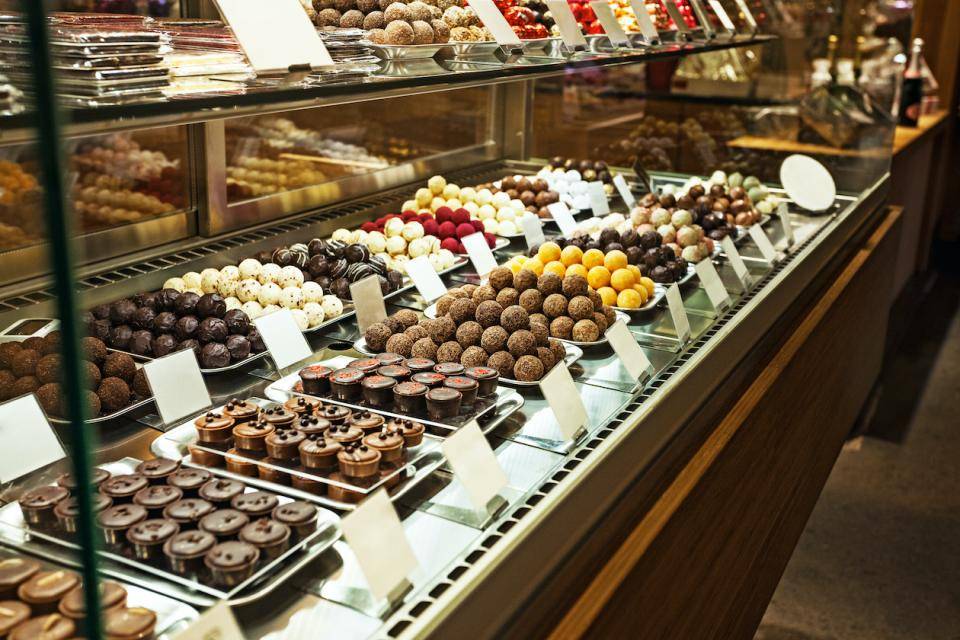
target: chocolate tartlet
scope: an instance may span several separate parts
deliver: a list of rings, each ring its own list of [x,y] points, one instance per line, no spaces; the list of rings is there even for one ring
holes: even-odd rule
[[[254,420],[260,412],[260,408],[256,404],[234,398],[229,401],[223,408],[223,413],[224,417],[232,418],[237,424],[249,421]]]
[[[194,529],[201,518],[214,511],[215,507],[208,500],[200,498],[181,499],[169,505],[163,510],[163,516],[177,523],[181,529]]]
[[[298,490],[317,495],[324,495],[327,490],[327,485],[324,483],[309,477],[291,474],[290,478],[292,486]]]
[[[180,575],[185,575],[199,571],[202,566],[202,560],[206,553],[215,546],[217,539],[214,534],[203,530],[196,530],[177,533],[164,544],[163,549],[168,565],[173,572]]]
[[[238,537],[240,541],[249,543],[258,548],[263,556],[270,560],[277,558],[288,549],[291,536],[291,529],[286,525],[266,518],[262,518],[246,525],[240,532]]]
[[[183,498],[183,492],[178,488],[168,485],[154,485],[141,490],[134,495],[133,502],[147,509],[151,517],[155,518],[160,516],[165,508],[171,504]]]
[[[478,397],[487,397],[495,393],[498,385],[499,377],[499,372],[495,369],[489,367],[479,366],[469,368],[465,370],[464,375],[467,377],[477,381],[478,385],[477,393]]]
[[[462,395],[459,391],[445,387],[428,390],[426,397],[427,415],[433,420],[440,420],[446,418],[453,417],[459,414],[462,399]]]
[[[345,476],[353,478],[369,478],[377,475],[381,455],[379,451],[362,444],[350,444],[338,453],[337,457],[341,473]]]
[[[376,355],[375,358],[379,361],[381,365],[396,365],[401,364],[404,360],[403,356],[396,353],[388,352],[384,352]]]
[[[68,498],[70,494],[68,490],[59,486],[52,485],[37,488],[27,493],[20,498],[19,503],[24,519],[29,525],[42,528],[53,526],[56,522],[54,511],[58,504]]]
[[[354,427],[360,428],[366,434],[379,430],[385,422],[383,415],[367,411],[354,413],[348,424]]]
[[[407,367],[400,365],[385,365],[378,368],[376,371],[377,375],[393,378],[399,381],[403,381],[409,379],[413,372]]]
[[[422,372],[414,374],[411,378],[411,381],[422,384],[429,389],[436,388],[441,386],[446,377],[442,374],[434,372]]]
[[[471,408],[477,400],[479,386],[477,381],[469,377],[463,376],[450,376],[444,382],[444,387],[461,392],[461,407]]]
[[[413,447],[421,444],[425,430],[423,424],[407,419],[393,419],[386,423],[385,428],[399,433],[404,439],[405,447]]]
[[[158,484],[165,483],[166,479],[180,468],[180,461],[163,458],[155,458],[155,459],[143,461],[137,466],[135,471],[147,479],[152,484]]]
[[[299,375],[304,393],[322,396],[329,394],[330,390],[329,376],[332,372],[331,368],[321,365],[312,365],[300,370]]]
[[[275,432],[275,426],[263,420],[259,420],[255,422],[246,422],[235,426],[232,431],[235,447],[242,450],[249,451],[262,452],[266,450],[266,438]]]
[[[54,511],[60,529],[67,533],[74,533],[78,531],[79,507],[76,497],[70,497],[58,503],[55,508]],[[112,499],[100,493],[92,495],[92,503],[94,515],[113,505]]]
[[[404,451],[404,439],[402,435],[394,431],[384,428],[376,433],[371,433],[365,437],[363,441],[365,445],[377,451],[381,454],[381,461],[386,463],[395,462],[402,460]]]
[[[213,535],[219,540],[224,540],[234,538],[244,526],[248,524],[250,520],[249,516],[235,509],[220,509],[203,517],[199,522],[199,529],[204,532],[207,532]]]
[[[290,428],[296,418],[296,414],[288,410],[281,405],[273,405],[263,410],[260,414],[260,420],[274,426],[277,430]]]
[[[337,399],[345,401],[356,399],[361,396],[361,383],[365,374],[361,369],[348,367],[336,371],[330,374],[330,386],[332,395]]]
[[[296,537],[303,539],[316,531],[317,526],[318,508],[312,504],[302,501],[295,501],[276,507],[272,514],[273,520],[288,526]]]
[[[91,475],[92,485],[97,487],[111,477],[111,473],[104,469],[94,467],[91,471]],[[56,483],[60,486],[72,491],[77,488],[76,479],[72,473],[65,473],[58,477]]]
[[[347,368],[357,369],[365,373],[370,373],[383,365],[378,358],[366,358],[364,359],[360,359],[354,360],[347,365]]]
[[[295,460],[299,457],[298,448],[301,443],[306,438],[306,434],[292,429],[285,429],[276,431],[268,436],[265,441],[267,454],[270,458],[285,461]]]
[[[210,472],[204,469],[188,468],[182,468],[167,478],[168,484],[181,490],[184,497],[196,497],[200,488],[211,479],[212,475]]]
[[[254,491],[235,497],[231,502],[231,507],[244,513],[251,518],[267,517],[278,504],[278,499],[276,495],[262,491]]]
[[[59,613],[50,613],[42,616],[32,618],[14,628],[8,636],[8,640],[66,640],[74,635],[76,631],[76,624],[70,619]]]
[[[294,424],[294,428],[298,431],[304,433],[305,435],[322,434],[328,430],[333,425],[329,420],[317,416],[304,416],[299,419],[299,421]]]
[[[428,390],[424,384],[417,382],[410,381],[398,384],[394,389],[394,406],[397,411],[405,413],[422,413],[424,406],[424,399]]]
[[[352,490],[347,487],[337,483],[351,484],[350,480],[342,475],[339,471],[334,471],[327,477],[331,482],[327,488],[329,497],[339,502],[350,503],[358,503],[364,498],[365,494]]]
[[[24,558],[10,558],[0,561],[0,597],[5,598],[13,597],[16,592],[18,586],[26,581],[36,574],[40,569],[40,564],[36,561]]]
[[[225,452],[224,457],[226,469],[232,473],[248,477],[257,477],[257,467],[256,463],[244,454],[235,448],[231,448]]]
[[[417,373],[427,371],[432,371],[436,363],[432,360],[427,358],[409,358],[403,361],[403,366],[411,371],[411,375]]]
[[[360,441],[364,435],[362,429],[349,425],[334,425],[326,432],[325,436],[345,446],[349,444],[356,443]]]
[[[462,375],[465,369],[463,365],[455,362],[443,362],[434,366],[433,371],[434,371],[445,376],[451,376]]]
[[[284,460],[267,457],[259,461],[257,465],[257,474],[260,479],[273,483],[283,485],[289,484],[289,473],[282,467],[286,464],[295,464],[299,462],[299,459]]]
[[[198,441],[202,443],[219,444],[230,442],[232,435],[232,430],[236,423],[235,419],[229,416],[213,412],[208,413],[196,419],[194,423],[198,437]]]
[[[299,452],[301,464],[308,469],[328,469],[336,466],[336,456],[342,448],[341,444],[334,440],[325,438],[319,434],[310,434],[299,446]]]
[[[288,398],[283,406],[286,410],[295,414],[298,416],[311,415],[322,405],[321,401],[315,398],[309,398],[301,396]]]
[[[391,405],[393,400],[393,389],[397,384],[397,380],[393,378],[382,375],[372,375],[364,378],[361,383],[363,400],[372,406],[379,407],[386,407]]]
[[[344,424],[349,419],[353,412],[349,408],[337,405],[325,405],[317,412],[317,416],[327,420],[334,426]]]
[[[221,452],[208,450],[190,443],[187,447],[191,462],[208,467],[220,467],[224,465],[223,455]]]
[[[204,564],[208,568],[215,583],[228,587],[232,587],[241,583],[252,575],[260,556],[259,550],[254,546],[248,543],[236,541],[228,541],[217,545],[204,557]]]
[[[179,525],[171,519],[149,519],[134,525],[126,532],[126,539],[131,544],[136,558],[145,561],[151,561],[159,559],[163,556],[162,548],[166,541],[171,538],[179,532]]]
[[[157,619],[154,611],[140,607],[131,608],[117,608],[104,613],[103,620],[104,633],[107,640],[148,640],[154,637]]]
[[[127,474],[114,476],[102,483],[99,488],[100,493],[108,496],[116,503],[129,502],[136,493],[149,485],[148,479],[138,474]]]
[[[34,615],[43,615],[56,611],[58,601],[81,582],[79,575],[71,571],[63,570],[52,570],[37,573],[18,587],[17,594],[20,600],[30,606]]]
[[[83,620],[86,616],[84,592],[82,586],[77,586],[64,596],[60,602],[58,609],[61,614],[74,620]],[[116,608],[125,606],[128,592],[119,584],[113,581],[106,580],[99,583],[100,599],[101,610],[106,611]]]
[[[228,506],[234,498],[242,494],[245,490],[245,485],[239,481],[227,479],[213,479],[202,486],[199,491],[199,497],[219,507]]]

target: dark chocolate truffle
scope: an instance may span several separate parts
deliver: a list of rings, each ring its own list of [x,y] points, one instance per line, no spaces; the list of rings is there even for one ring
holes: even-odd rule
[[[61,416],[61,400],[62,394],[60,385],[57,383],[48,383],[40,387],[36,392],[37,399],[46,414],[53,416]]]
[[[544,347],[538,347],[535,354],[542,363],[546,371],[549,370],[556,364],[556,357],[552,350],[548,347]]]
[[[402,333],[392,335],[386,342],[384,350],[399,354],[406,358],[411,356],[413,342],[409,337]]]
[[[514,378],[519,381],[525,381],[529,382],[536,381],[542,378],[544,374],[544,368],[543,364],[536,356],[526,355],[518,359],[515,364],[513,370]]]
[[[176,323],[174,330],[174,333],[179,340],[183,340],[195,337],[199,326],[199,321],[196,316],[189,315],[180,318]]]
[[[45,384],[53,382],[59,382],[62,368],[62,357],[58,354],[51,354],[42,357],[37,363],[35,371],[35,375],[40,384]]]
[[[513,376],[513,371],[515,360],[509,352],[505,351],[498,351],[490,356],[487,361],[487,366],[497,370],[501,376],[509,378]]]
[[[152,391],[147,380],[144,369],[143,368],[137,370],[131,387],[134,394],[141,398],[146,398],[152,396]]]
[[[97,395],[104,411],[107,413],[113,413],[125,407],[130,404],[131,396],[131,392],[127,383],[118,377],[106,377],[101,383],[97,391]]]
[[[443,363],[452,362],[459,363],[463,350],[459,343],[451,340],[440,345],[437,351],[436,361],[439,363]]]
[[[487,363],[488,356],[487,352],[479,346],[470,346],[465,349],[461,355],[460,362],[464,367],[474,367],[483,366]]]
[[[231,358],[230,352],[224,344],[216,342],[211,342],[203,346],[199,359],[201,367],[205,369],[213,369],[225,367],[230,364]]]
[[[485,301],[478,305],[475,316],[476,320],[482,327],[487,328],[496,325],[500,322],[500,317],[503,312],[503,307],[495,301]]]
[[[232,309],[225,313],[223,319],[230,333],[233,334],[244,336],[249,332],[251,326],[249,318],[245,312],[239,309]]]
[[[198,315],[197,307],[201,296],[193,292],[183,292],[174,304],[174,310],[178,316],[185,316],[189,315],[194,316]]]
[[[190,338],[182,341],[177,344],[174,351],[192,350],[199,361],[201,354],[201,345],[196,339]]]
[[[112,304],[110,307],[109,317],[112,323],[116,324],[129,324],[132,320],[137,308],[133,301],[128,299],[123,299]]]
[[[39,379],[35,376],[23,376],[15,381],[12,387],[12,397],[17,397],[35,392],[41,385]]]
[[[259,353],[266,350],[265,344],[259,332],[256,328],[252,328],[247,335],[247,337],[251,345],[251,349],[253,353]]]
[[[155,337],[152,342],[152,352],[155,357],[162,357],[168,355],[174,351],[177,344],[177,340],[173,335],[167,334],[162,334]]]
[[[40,352],[30,349],[21,349],[12,355],[10,365],[10,369],[15,376],[19,377],[35,375],[36,368],[41,358]]]
[[[497,324],[484,330],[481,336],[480,346],[489,354],[504,350],[509,336],[508,332],[502,327]]]
[[[132,329],[127,325],[122,325],[111,328],[108,340],[110,346],[115,349],[122,350],[127,350],[133,333]]]
[[[456,340],[465,348],[479,344],[483,329],[480,324],[472,320],[460,324],[456,331]]]
[[[240,335],[231,335],[226,340],[225,345],[230,354],[231,362],[238,362],[246,359],[250,356],[251,350],[251,345],[249,340],[246,336]]]
[[[198,314],[200,318],[215,317],[222,318],[226,312],[226,304],[223,298],[219,294],[211,293],[202,295],[198,302],[197,307]]]
[[[9,369],[11,365],[13,356],[24,348],[22,346],[19,342],[5,342],[0,344],[0,369]]]
[[[111,353],[105,359],[102,367],[104,378],[116,377],[126,382],[131,382],[136,372],[136,365],[132,357],[126,354],[116,353]]]
[[[507,342],[507,348],[511,354],[516,358],[526,355],[531,355],[536,353],[536,340],[533,334],[527,330],[518,330],[511,334]]]
[[[131,353],[138,356],[152,356],[152,349],[153,335],[151,331],[145,330],[138,330],[133,332],[128,348]]]
[[[529,315],[525,309],[517,304],[509,307],[505,308],[500,318],[500,324],[506,331],[511,333],[523,329],[528,329],[529,325]]]
[[[497,267],[489,273],[488,280],[489,284],[498,292],[507,287],[511,287],[513,283],[514,277],[512,271],[507,267]]]
[[[412,346],[411,353],[411,357],[418,358],[426,358],[432,360],[436,360],[437,350],[437,345],[428,337],[424,337],[415,341]]]
[[[551,337],[568,340],[572,339],[572,332],[574,324],[573,320],[567,316],[560,316],[552,321],[550,325],[550,333]]]
[[[17,380],[17,378],[8,370],[4,369],[0,369],[0,403],[15,397],[13,395],[13,387]]]
[[[208,317],[201,321],[197,333],[197,339],[203,344],[211,342],[224,342],[229,334],[227,326],[223,319],[214,317]]]

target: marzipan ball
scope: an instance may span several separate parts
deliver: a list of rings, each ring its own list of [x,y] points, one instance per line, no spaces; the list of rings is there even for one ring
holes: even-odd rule
[[[569,299],[577,296],[586,296],[588,292],[589,288],[587,280],[581,276],[577,275],[570,275],[563,278],[562,283],[562,291]]]
[[[17,342],[5,342],[0,344],[0,369],[9,369],[12,363],[12,359],[15,354],[24,348]]]
[[[414,44],[432,44],[434,40],[434,31],[428,22],[421,20],[414,20],[412,26],[414,33]]]
[[[437,345],[428,337],[424,337],[414,341],[411,351],[411,357],[416,358],[424,358],[436,361],[437,351]]]
[[[535,273],[527,269],[522,269],[514,275],[513,282],[513,287],[521,293],[529,289],[537,288],[538,284],[538,279]]]
[[[382,29],[386,25],[383,12],[378,10],[368,13],[363,20],[363,29],[369,31],[375,29]]]
[[[403,324],[405,329],[409,328],[418,324],[419,320],[417,313],[409,309],[403,309],[393,314],[393,316],[399,320]]]
[[[454,300],[456,301],[450,306],[449,314],[454,323],[459,325],[469,320],[473,320],[475,316],[476,306],[472,299],[468,298]]]
[[[14,375],[18,377],[29,376],[35,375],[36,368],[41,357],[39,352],[31,349],[21,349],[19,352],[15,353],[11,360],[11,370]]]
[[[495,289],[489,285],[481,285],[475,289],[472,295],[473,302],[479,305],[483,302],[490,300],[495,300],[497,293]]]
[[[404,334],[394,334],[386,341],[385,350],[389,352],[396,353],[406,358],[411,357],[411,352],[413,343],[411,339]]]
[[[410,21],[411,19],[410,12],[407,5],[401,2],[394,2],[386,8],[384,13],[385,19],[388,24],[388,36],[389,34],[389,24],[395,21]],[[405,25],[409,27],[411,25]]]
[[[514,378],[519,381],[525,381],[529,382],[536,381],[542,378],[544,374],[544,368],[543,364],[537,357],[530,355],[525,355],[518,359],[514,367]]]
[[[477,321],[482,327],[487,328],[496,325],[500,322],[500,318],[503,311],[503,307],[498,302],[490,300],[479,304],[475,316]]]
[[[510,353],[516,358],[526,355],[531,355],[536,353],[536,340],[533,334],[527,330],[517,330],[508,338],[507,347]]]
[[[439,298],[436,303],[436,313],[438,317],[446,315],[452,305],[457,299],[449,292]]]
[[[347,10],[341,17],[339,23],[342,28],[361,28],[364,23],[364,17],[363,13],[355,9]]]
[[[128,354],[115,353],[111,353],[106,358],[103,365],[103,373],[105,378],[114,377],[120,378],[126,382],[132,382],[134,376],[136,372],[136,365],[133,359]]]
[[[113,413],[125,407],[130,403],[131,393],[130,389],[126,382],[116,377],[107,377],[101,383],[97,393],[103,409],[106,413]]]
[[[560,341],[553,339],[549,340],[549,348],[553,351],[555,356],[558,363],[564,361],[566,354],[566,350],[564,346]]]
[[[530,322],[530,330],[536,340],[537,346],[547,346],[549,335],[549,327],[545,324],[537,322]]]
[[[136,372],[132,385],[132,390],[139,398],[147,398],[151,396],[152,392],[149,386],[144,370],[141,368]]]
[[[81,339],[81,349],[84,354],[84,359],[88,360],[96,364],[101,364],[108,354],[107,348],[103,341],[92,337],[85,337]]]
[[[580,342],[596,342],[599,338],[599,330],[596,324],[591,320],[584,319],[576,322],[573,327],[572,334],[574,340]]]
[[[543,365],[545,370],[549,371],[556,363],[555,355],[553,354],[552,350],[547,347],[539,346],[536,351],[536,355]]]
[[[594,312],[594,308],[593,304],[587,296],[578,296],[569,301],[568,308],[568,314],[575,320],[582,320],[591,319]]]
[[[417,324],[405,330],[404,334],[411,338],[411,340],[415,342],[423,338],[430,338],[426,328],[422,324]]]
[[[364,334],[366,345],[369,349],[375,352],[381,352],[385,350],[387,341],[391,337],[392,333],[385,323],[380,322],[372,324],[368,327]]]
[[[483,366],[487,363],[488,356],[485,350],[478,346],[470,346],[465,349],[461,356],[460,363],[465,367],[474,367]]]
[[[542,304],[543,313],[549,318],[556,318],[565,315],[567,312],[568,302],[566,297],[558,293],[548,295]]]
[[[562,289],[562,281],[560,277],[553,273],[545,273],[538,278],[537,283],[537,289],[546,297],[551,295],[560,293]]]
[[[471,320],[459,325],[456,331],[456,338],[459,344],[465,348],[479,344],[483,329],[480,324]]]
[[[487,366],[497,370],[501,376],[508,378],[513,376],[513,372],[515,360],[509,352],[505,351],[498,351],[490,356],[487,360]]]
[[[496,300],[501,306],[505,308],[517,304],[519,299],[519,294],[517,290],[512,287],[505,287],[498,292]]]
[[[489,284],[497,291],[513,285],[513,272],[507,267],[497,267],[490,272],[488,280]]]
[[[339,11],[333,8],[322,9],[317,15],[316,22],[319,27],[330,26],[334,27],[339,26],[341,15]]]
[[[61,399],[62,395],[59,383],[49,383],[41,386],[37,391],[36,395],[39,403],[47,415],[54,416],[61,416]],[[99,407],[96,414],[90,414],[93,416],[99,415]]]
[[[488,353],[492,354],[505,349],[509,335],[503,327],[494,325],[484,330],[481,336],[480,346]]]
[[[40,382],[36,376],[25,376],[16,380],[12,388],[12,397],[17,397],[35,392],[41,385]]]
[[[568,340],[572,339],[572,332],[574,321],[570,318],[566,316],[561,316],[553,320],[550,325],[550,333],[551,337]]]
[[[514,305],[509,307],[505,308],[500,318],[500,324],[506,331],[511,333],[518,330],[524,329],[528,329],[529,325],[529,315],[520,305]]]
[[[435,343],[439,345],[452,339],[456,330],[456,325],[452,319],[448,316],[442,316],[431,321],[427,328],[429,336]]]
[[[387,44],[396,45],[409,45],[414,43],[415,35],[412,26],[408,23],[401,20],[395,20],[397,21],[389,22],[385,30]]]
[[[600,312],[593,312],[592,318],[595,324],[596,324],[601,335],[605,334],[605,333],[609,326],[606,317]]]
[[[457,342],[453,341],[449,341],[440,345],[437,352],[436,362],[441,363],[452,362],[459,363],[463,350]]]

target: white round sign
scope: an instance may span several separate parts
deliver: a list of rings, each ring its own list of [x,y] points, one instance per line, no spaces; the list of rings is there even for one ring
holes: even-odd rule
[[[816,212],[826,210],[834,203],[836,196],[836,185],[829,171],[818,161],[808,156],[796,154],[788,157],[784,160],[780,168],[780,180],[787,195],[800,207],[807,210]]]

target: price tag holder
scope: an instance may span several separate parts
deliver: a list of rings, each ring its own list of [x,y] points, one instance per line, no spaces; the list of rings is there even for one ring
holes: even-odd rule
[[[539,217],[531,214],[521,216],[521,225],[528,249],[538,246],[545,241],[542,224]]]
[[[627,326],[623,321],[617,321],[606,331],[606,336],[611,346],[630,376],[642,384],[654,374],[654,368],[643,349],[639,345]]]
[[[772,264],[777,261],[777,253],[768,236],[759,224],[753,224],[749,229],[748,233],[758,248],[763,259],[767,262]]]
[[[709,0],[709,3],[714,13],[717,17],[721,24],[721,25],[727,36],[731,37],[736,34],[736,27],[723,7],[718,0]]]
[[[464,237],[461,241],[464,245],[478,275],[484,276],[498,266],[496,260],[483,234],[478,232]]]
[[[355,307],[359,331],[363,334],[370,325],[386,320],[387,314],[382,291],[378,276],[369,276],[350,284],[351,297]]]
[[[494,500],[508,484],[508,478],[476,421],[472,420],[443,441],[441,448],[457,479],[464,487],[474,507],[479,511],[485,510],[491,511],[494,504],[501,501]]]
[[[690,340],[691,334],[691,329],[688,316],[684,306],[682,296],[678,285],[674,283],[667,289],[666,296],[669,311],[674,325],[677,338],[681,344],[685,344]]]
[[[641,0],[630,0],[630,6],[635,15],[644,40],[648,45],[659,44],[660,40],[658,32],[647,11],[645,3]]]
[[[580,29],[569,5],[566,0],[546,0],[546,4],[550,11],[560,31],[560,34],[564,44],[569,51],[583,51],[587,48],[587,43]]]
[[[427,302],[431,302],[443,296],[448,290],[426,256],[420,256],[407,262],[405,266],[407,274],[413,281],[420,294]]]
[[[342,518],[341,527],[344,538],[352,550],[376,600],[387,599],[390,603],[396,600],[410,587],[407,577],[419,564],[410,545],[400,520],[384,489],[380,489],[361,503],[356,509]]]
[[[220,601],[201,615],[198,619],[194,621],[185,629],[174,636],[172,640],[244,640],[245,636],[240,629],[232,612],[226,601]]]
[[[0,450],[0,483],[10,482],[59,460],[66,456],[65,450],[47,419],[35,396],[31,394],[8,401],[0,406],[0,437],[4,443]]]
[[[289,309],[282,309],[267,315],[257,318],[254,322],[279,372],[280,371],[311,356],[313,352]]]
[[[777,213],[782,227],[787,248],[795,245],[795,239],[787,205],[786,203],[780,203]]]
[[[758,25],[750,9],[745,0],[736,0],[737,6],[744,19],[747,24],[750,35],[756,34],[758,30]]]
[[[212,402],[204,381],[195,353],[192,349],[185,349],[143,364],[144,372],[154,396],[158,412],[164,425],[170,425],[183,418],[196,413],[211,406]]]
[[[613,182],[626,206],[631,209],[636,205],[636,200],[625,179],[622,174],[618,174],[613,177]]]
[[[560,229],[562,236],[571,237],[577,226],[572,214],[566,204],[562,202],[559,202],[548,205],[548,210]]]
[[[520,38],[513,30],[503,15],[492,0],[468,0],[469,6],[473,8],[482,24],[489,30],[498,44],[509,52],[521,50],[522,46]]]
[[[604,31],[612,44],[617,47],[621,47],[632,48],[633,45],[614,15],[612,9],[606,0],[592,0],[590,4]]]
[[[714,39],[716,35],[713,25],[701,1],[702,0],[688,0],[694,12],[696,19],[703,31],[705,36],[709,39]]]
[[[703,286],[716,312],[720,314],[731,306],[731,301],[728,293],[722,282],[716,269],[711,260],[707,259],[696,263],[695,267],[702,286]]]
[[[666,8],[667,12],[677,28],[678,32],[682,35],[685,40],[692,40],[692,32],[679,9],[674,0],[663,0],[663,4]]]
[[[725,236],[721,242],[722,248],[744,292],[748,291],[751,285],[751,277],[747,268],[734,242],[729,236]]]
[[[564,440],[572,442],[577,440],[586,428],[588,417],[583,401],[567,367],[562,364],[553,367],[540,382],[540,388],[554,415]]]
[[[591,208],[594,216],[599,217],[606,216],[610,211],[607,195],[602,181],[592,181],[587,184],[587,190]]]

